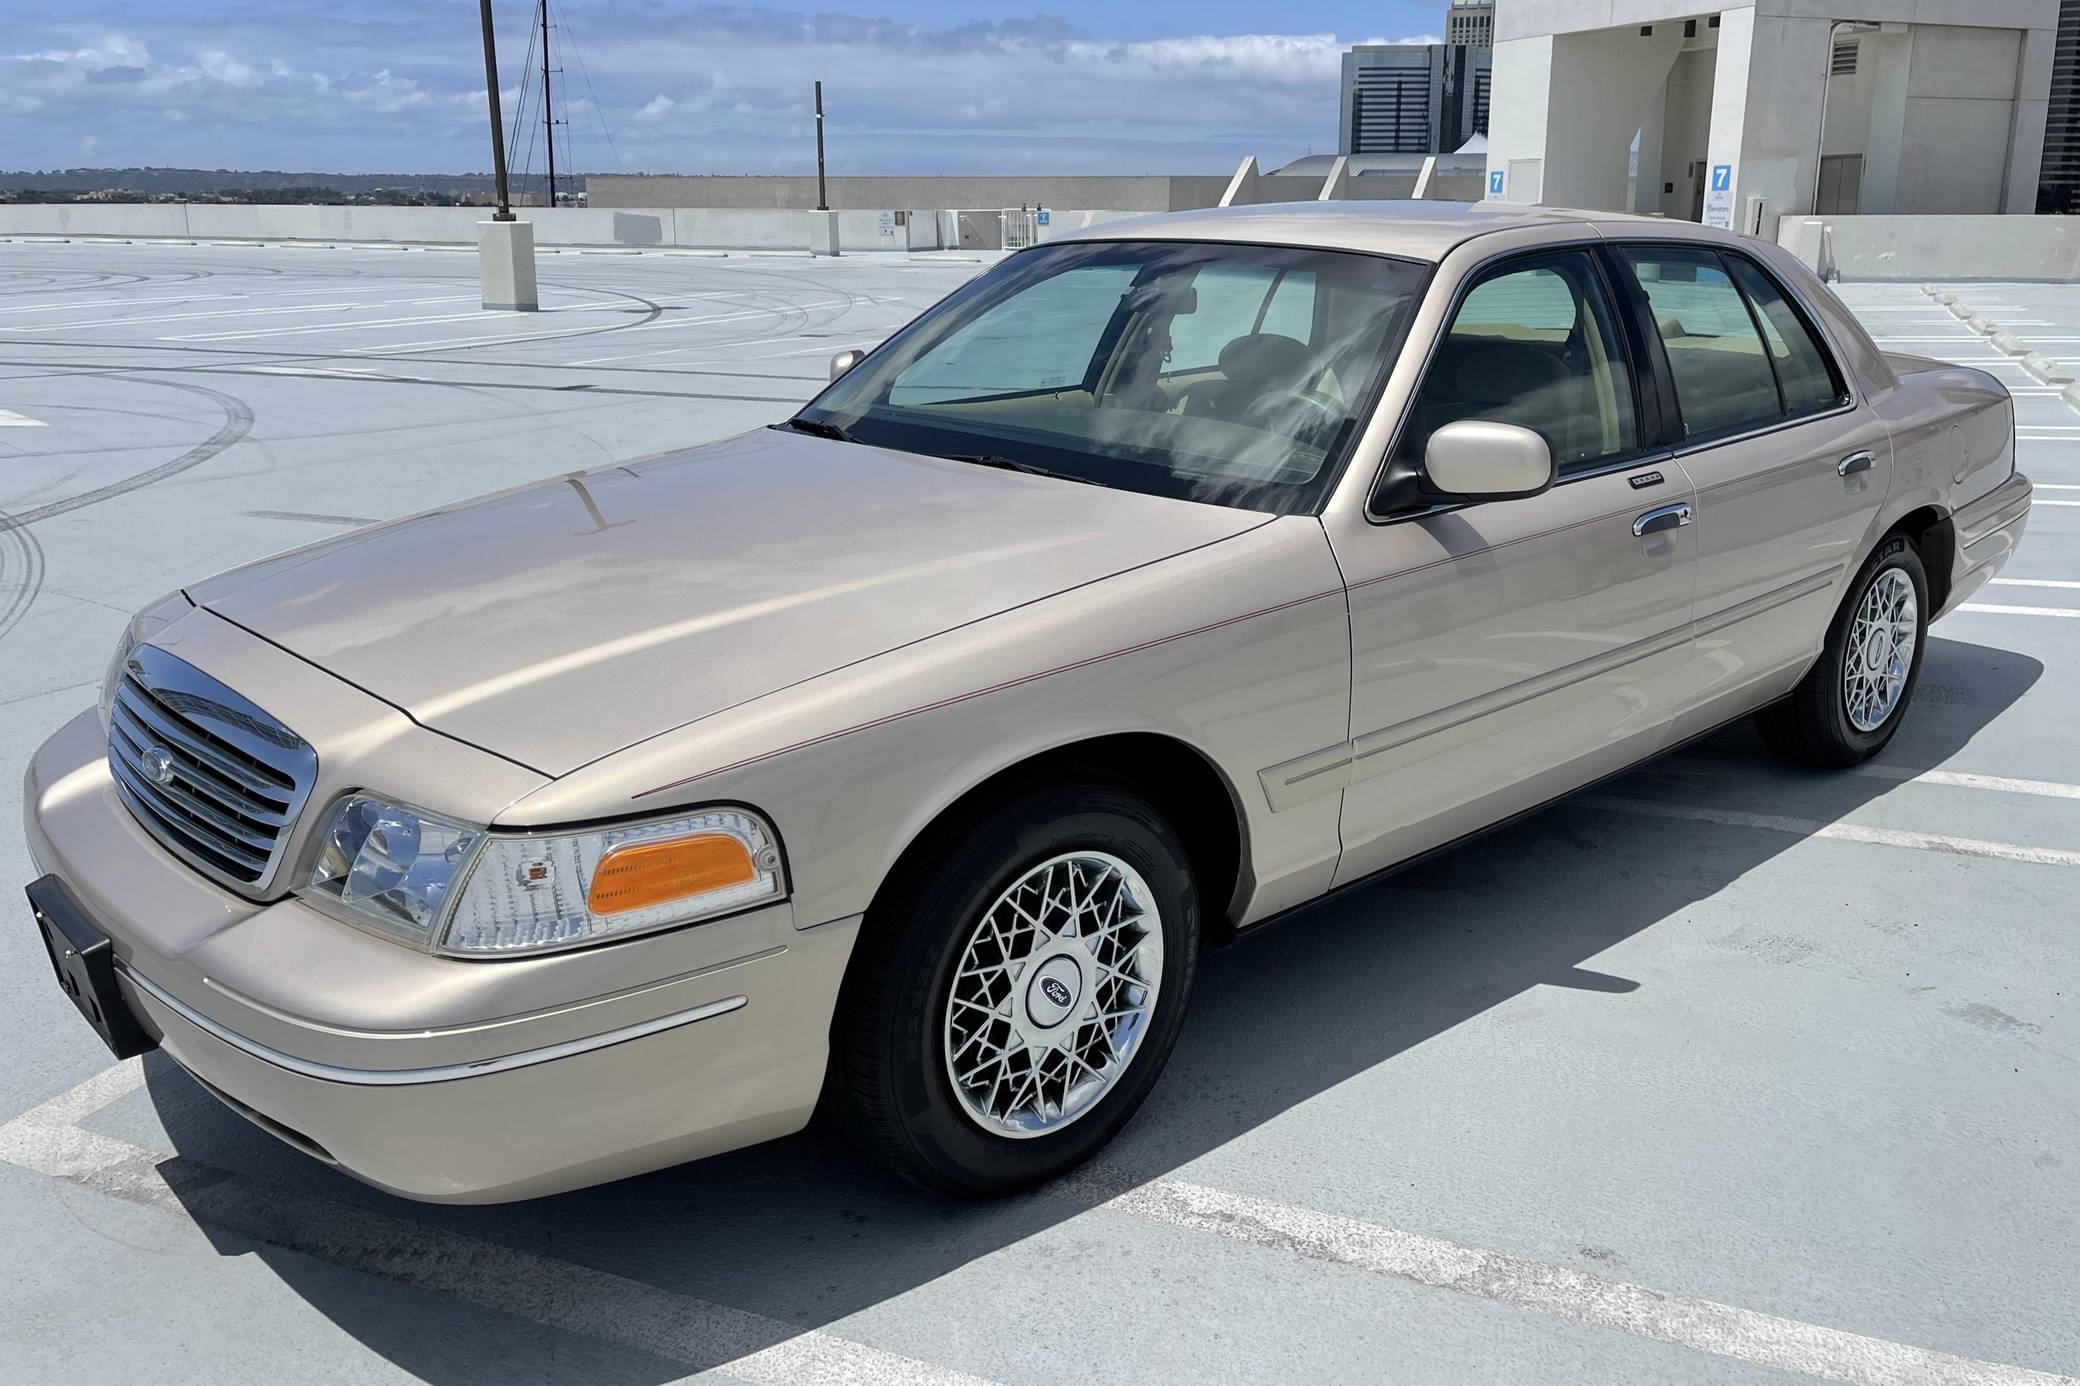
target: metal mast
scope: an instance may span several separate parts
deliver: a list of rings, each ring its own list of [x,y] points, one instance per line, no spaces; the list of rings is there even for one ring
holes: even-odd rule
[[[510,207],[507,166],[501,112],[493,23],[490,0],[480,0],[480,15],[487,80],[487,93],[498,207],[492,219],[496,221],[511,221],[515,218]]]
[[[823,95],[823,84],[819,79],[814,85],[815,128],[817,152],[818,211],[828,210],[826,185]]]
[[[549,45],[550,20],[548,0],[540,0],[539,17],[541,36],[543,114],[547,146],[548,204],[553,209],[557,204],[553,106],[551,95],[551,71]]]

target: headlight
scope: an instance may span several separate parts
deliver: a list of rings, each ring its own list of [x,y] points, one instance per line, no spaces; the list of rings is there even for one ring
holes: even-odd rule
[[[763,819],[743,809],[719,808],[663,820],[568,832],[498,834],[359,793],[337,804],[323,831],[319,858],[305,892],[400,937],[449,953],[492,955],[541,951],[679,924],[785,898],[777,838]]]
[[[374,926],[424,946],[431,944],[455,879],[484,835],[480,829],[364,794],[354,794],[337,803],[321,832],[319,854],[307,887],[309,893]]]
[[[109,724],[116,693],[122,679],[128,658],[136,646],[132,627],[126,626],[104,676],[99,705],[102,724],[105,730]]]

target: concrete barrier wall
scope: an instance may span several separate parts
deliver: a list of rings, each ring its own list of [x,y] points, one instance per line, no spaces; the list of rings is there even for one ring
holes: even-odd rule
[[[2025,280],[2070,281],[2080,278],[2080,216],[1970,215],[1783,217],[1777,239],[1821,273],[1847,280]]]
[[[0,204],[0,235],[49,235],[127,239],[235,240],[441,244],[474,243],[489,212],[480,208],[273,206],[238,204]],[[812,213],[791,210],[682,208],[535,208],[518,210],[534,226],[536,244],[549,247],[659,247],[792,251],[808,249]],[[907,251],[912,243],[933,246],[938,237],[915,238],[887,212],[848,209],[837,214],[841,252]],[[1053,211],[1050,222],[1072,227],[1136,212],[1100,211]],[[911,220],[936,217],[933,211],[912,211]]]

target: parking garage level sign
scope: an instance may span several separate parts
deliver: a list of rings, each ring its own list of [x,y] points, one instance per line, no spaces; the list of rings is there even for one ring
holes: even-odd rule
[[[1704,211],[1705,224],[1730,231],[1733,221],[1732,165],[1728,164],[1716,164],[1711,167]]]
[[[1497,169],[1489,171],[1487,193],[1488,200],[1501,200],[1504,194],[1505,186],[1505,170]]]

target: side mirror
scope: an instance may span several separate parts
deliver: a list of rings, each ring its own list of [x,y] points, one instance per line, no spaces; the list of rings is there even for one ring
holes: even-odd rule
[[[1550,446],[1540,433],[1514,424],[1482,420],[1461,420],[1441,426],[1429,437],[1424,458],[1423,491],[1449,499],[1482,500],[1518,499],[1542,494],[1555,483],[1555,465]]]
[[[835,354],[829,361],[829,377],[833,382],[852,369],[864,359],[866,352],[860,349],[849,349]]]

